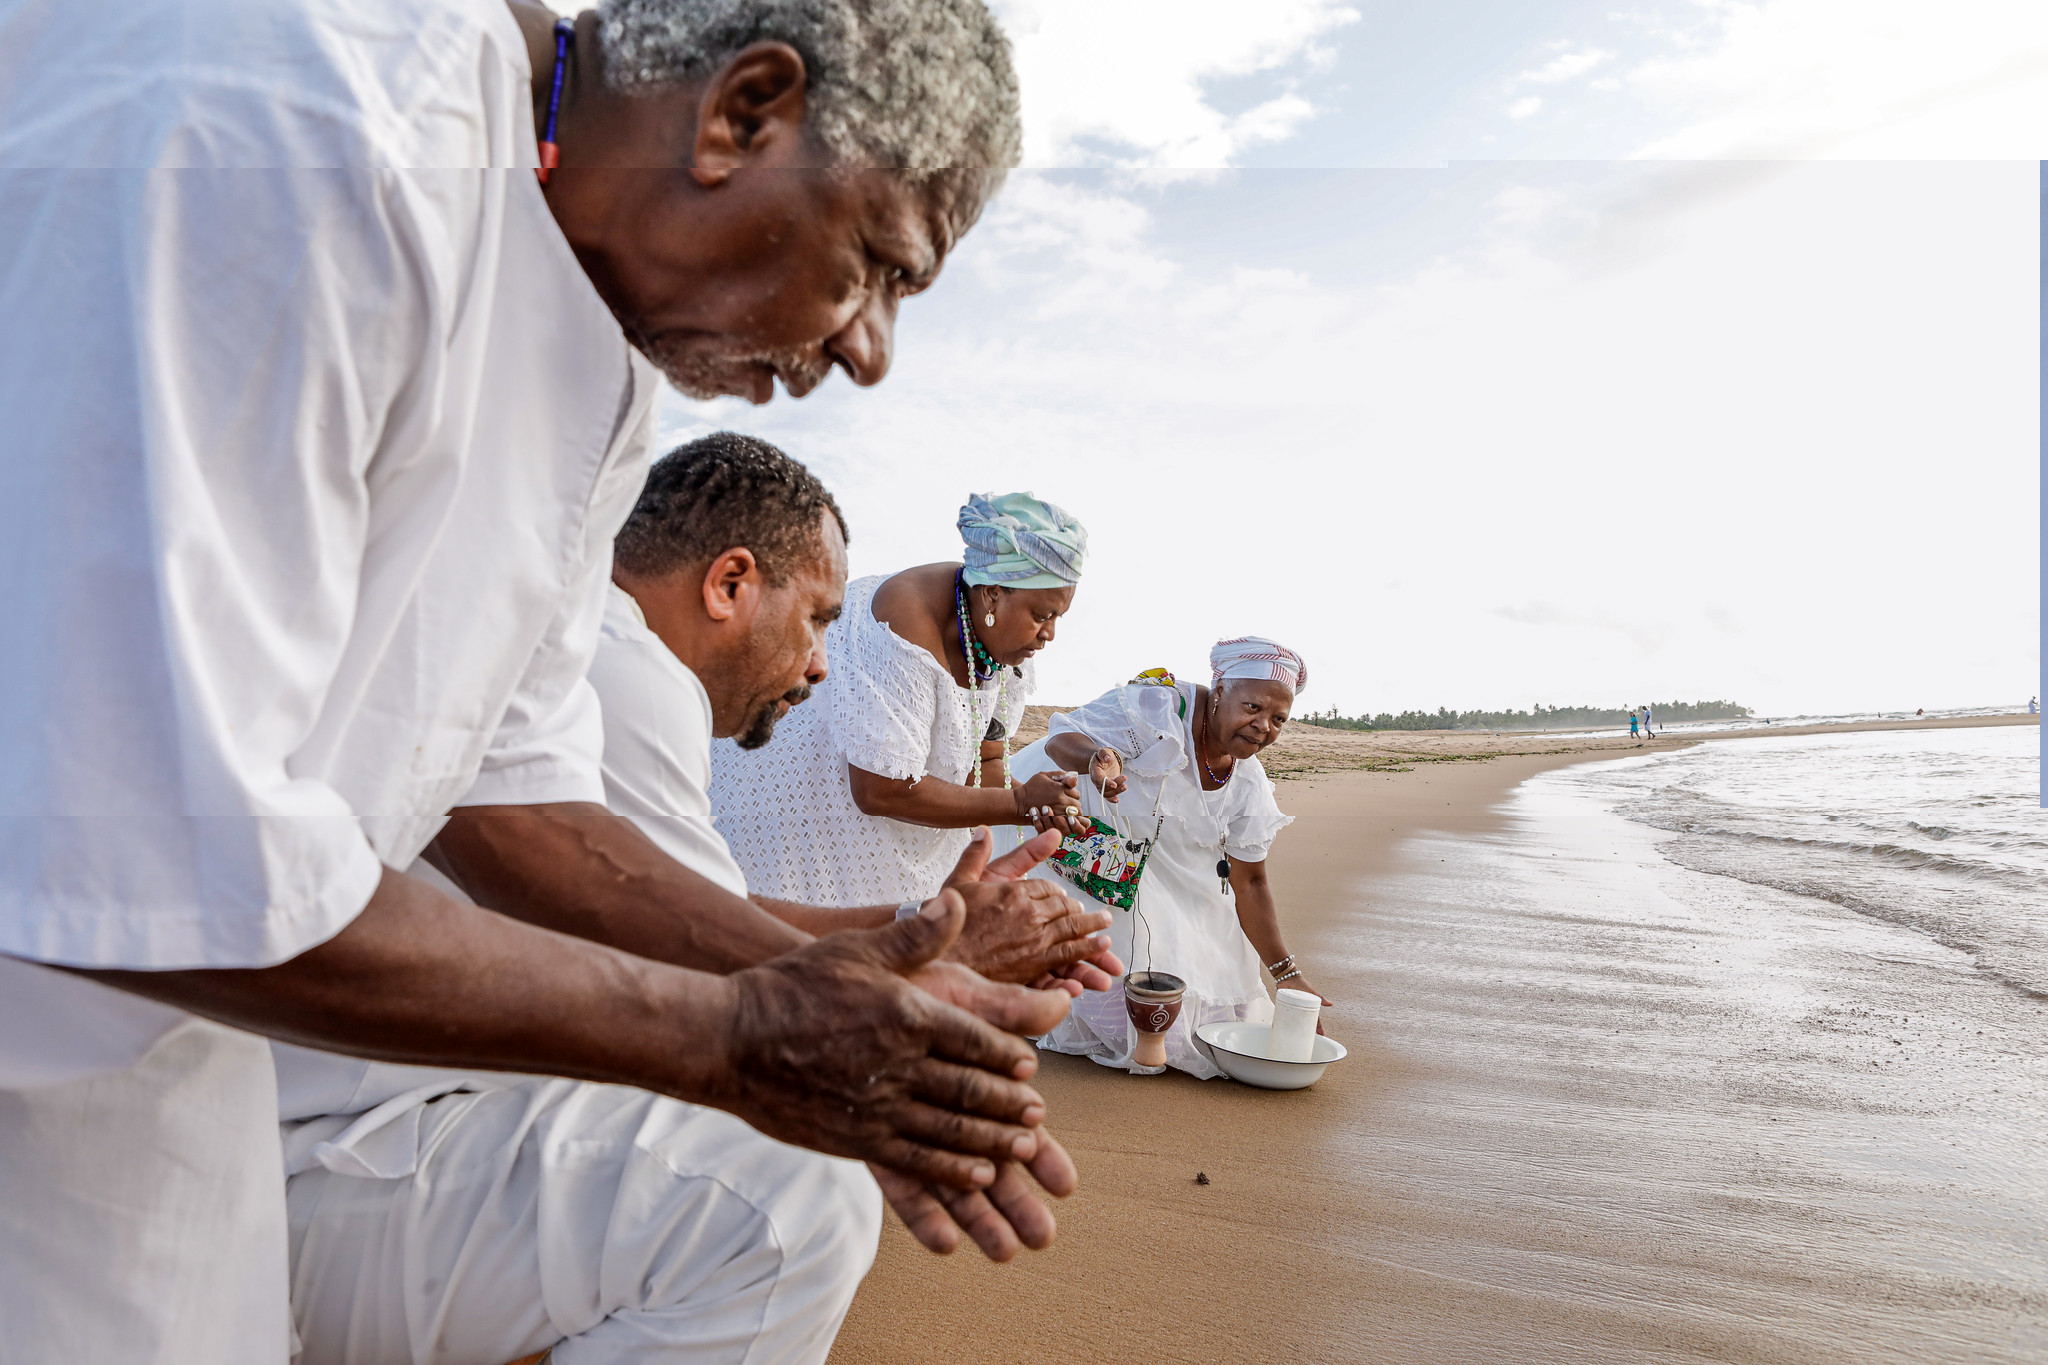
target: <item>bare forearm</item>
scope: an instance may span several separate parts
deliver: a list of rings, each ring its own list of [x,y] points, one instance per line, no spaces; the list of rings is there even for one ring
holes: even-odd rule
[[[1006,785],[1006,767],[1007,743],[1000,741],[991,742],[985,741],[980,746],[979,762],[981,787],[988,790],[1004,790]]]
[[[358,918],[330,941],[273,968],[242,970],[83,973],[110,985],[283,1041],[380,1060],[476,1069],[542,1073],[640,1086],[686,1098],[706,1098],[729,1004],[730,985],[721,978],[642,960],[603,946],[526,925],[450,898],[415,879],[387,869],[377,892]]]
[[[436,842],[437,857],[477,902],[520,920],[662,962],[722,974],[758,964],[809,942],[805,932],[696,874],[661,851],[632,822],[592,804],[471,807],[458,809]]]
[[[886,778],[859,768],[849,768],[850,790],[856,805],[866,814],[932,828],[963,829],[979,826],[1020,823],[1016,799],[1010,790],[999,788],[969,788],[928,775],[914,782]]]
[[[1232,860],[1231,884],[1241,929],[1259,955],[1262,964],[1278,961],[1288,953],[1278,921],[1277,910],[1262,864],[1249,864]]]
[[[762,910],[809,935],[820,937],[850,929],[876,928],[894,921],[896,908],[892,906],[850,907],[821,907],[804,905],[756,895],[749,898]]]
[[[1043,751],[1060,769],[1086,773],[1095,752],[1101,746],[1081,733],[1070,731],[1048,737]]]

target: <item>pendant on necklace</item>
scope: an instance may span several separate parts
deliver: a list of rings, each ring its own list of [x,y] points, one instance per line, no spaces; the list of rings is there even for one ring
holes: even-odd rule
[[[1216,867],[1216,872],[1219,877],[1221,894],[1229,894],[1230,861],[1227,856],[1219,858]]]

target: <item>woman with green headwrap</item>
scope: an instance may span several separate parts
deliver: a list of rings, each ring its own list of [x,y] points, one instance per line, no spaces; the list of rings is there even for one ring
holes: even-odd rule
[[[866,905],[895,901],[912,906],[936,894],[978,826],[1026,825],[1069,832],[1068,810],[1077,809],[1077,776],[1045,771],[1014,785],[1007,780],[1007,752],[1035,680],[1034,656],[1055,638],[1057,621],[1071,606],[1086,547],[1086,532],[1069,513],[1026,492],[998,496],[972,495],[958,516],[965,561],[930,564],[849,583],[841,616],[826,632],[830,674],[810,704],[793,708],[766,746],[749,752],[725,740],[715,745],[712,799],[717,822],[756,895],[814,905]]]

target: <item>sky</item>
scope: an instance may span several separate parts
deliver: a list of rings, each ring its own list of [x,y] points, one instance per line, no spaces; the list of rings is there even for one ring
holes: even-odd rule
[[[836,378],[801,403],[666,403],[669,441],[728,426],[772,439],[825,477],[850,516],[857,576],[959,555],[953,518],[966,493],[1029,489],[1070,509],[1090,528],[1089,567],[1056,642],[1040,657],[1040,700],[1076,704],[1152,665],[1199,677],[1219,635],[1266,633],[1302,652],[1311,676],[1297,709],[1363,712],[1733,699],[1767,715],[2024,702],[2039,678],[2038,159],[2048,154],[2048,5],[1878,0],[1691,0],[1639,6],[1454,0],[1427,6],[1315,0],[1003,0],[1024,91],[1026,159],[930,291],[904,305],[893,374],[872,391]]]

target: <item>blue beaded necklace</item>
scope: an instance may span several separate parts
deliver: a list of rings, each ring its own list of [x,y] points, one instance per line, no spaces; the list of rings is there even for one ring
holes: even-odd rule
[[[554,28],[556,49],[551,81],[550,96],[544,132],[539,144],[539,163],[537,175],[540,184],[544,186],[549,183],[551,171],[559,164],[559,148],[556,140],[558,115],[564,80],[564,67],[574,39],[574,23],[569,18],[557,19]]]

